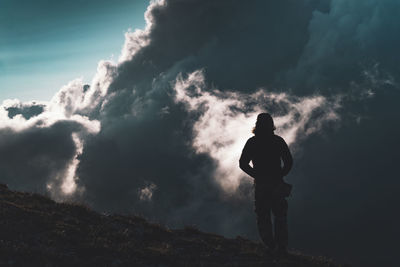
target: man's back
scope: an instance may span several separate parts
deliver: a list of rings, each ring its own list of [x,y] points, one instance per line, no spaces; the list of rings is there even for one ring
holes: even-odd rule
[[[269,135],[253,136],[247,141],[242,153],[240,160],[240,167],[251,176],[256,179],[256,182],[260,183],[277,181],[287,174],[291,168],[292,164],[292,157],[285,141],[281,137],[274,134]],[[250,160],[253,165],[253,170],[249,173],[245,170],[248,169]],[[282,169],[282,160],[284,164]]]

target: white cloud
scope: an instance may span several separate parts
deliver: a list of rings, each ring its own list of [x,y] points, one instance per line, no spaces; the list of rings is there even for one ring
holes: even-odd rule
[[[122,49],[121,54],[118,61],[120,63],[131,60],[140,49],[146,46],[151,42],[149,36],[151,31],[154,24],[152,14],[151,16],[151,11],[158,6],[162,6],[166,5],[166,2],[162,0],[158,1],[152,1],[145,12],[145,16],[146,26],[144,30],[140,29],[135,29],[133,32],[130,28],[125,34],[125,42]]]
[[[17,134],[37,128],[50,130],[53,125],[59,122],[69,122],[72,124],[76,123],[82,127],[71,128],[71,137],[75,146],[75,152],[73,157],[69,161],[65,163],[65,168],[55,170],[54,177],[49,177],[50,179],[47,184],[47,189],[55,199],[63,199],[63,197],[76,193],[77,188],[76,181],[79,177],[76,177],[76,171],[79,164],[78,156],[82,153],[85,139],[91,134],[97,134],[100,130],[100,122],[96,120],[91,120],[86,116],[73,113],[79,108],[78,102],[83,96],[81,82],[80,80],[74,80],[60,90],[50,102],[22,102],[18,100],[5,100],[0,107],[0,130],[11,130]],[[23,109],[28,109],[39,105],[42,107],[42,112],[33,116],[27,118],[23,116]],[[21,113],[13,116],[9,116],[10,108],[18,108]]]
[[[140,201],[151,201],[153,196],[154,192],[157,188],[156,184],[152,183],[151,183],[146,186],[140,189],[139,188],[138,194]]]
[[[331,101],[320,95],[305,97],[292,96],[286,93],[269,93],[262,89],[250,94],[246,94],[235,92],[220,91],[216,89],[207,90],[203,71],[199,70],[190,74],[185,78],[178,76],[174,88],[176,93],[175,100],[185,104],[188,111],[201,113],[199,119],[195,122],[193,130],[194,134],[192,145],[196,153],[208,153],[218,165],[214,176],[226,193],[234,193],[242,180],[246,177],[238,167],[238,163],[241,151],[246,141],[251,135],[251,130],[255,123],[257,115],[262,112],[269,112],[273,115],[278,135],[282,136],[286,141],[292,147],[303,138],[315,132],[319,131],[326,122],[340,119],[336,111],[340,106],[340,96]]]

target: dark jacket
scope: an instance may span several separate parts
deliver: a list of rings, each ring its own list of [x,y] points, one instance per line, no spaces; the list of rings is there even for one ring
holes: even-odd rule
[[[292,167],[293,161],[289,148],[283,138],[274,134],[269,134],[271,135],[256,136],[249,138],[244,147],[239,161],[241,169],[249,175],[254,178],[256,183],[267,183],[281,181],[283,177],[287,175]],[[252,161],[253,167],[248,164]]]

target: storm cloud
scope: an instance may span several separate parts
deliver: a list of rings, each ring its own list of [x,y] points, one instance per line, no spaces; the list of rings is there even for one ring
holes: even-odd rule
[[[377,264],[394,265],[398,215],[393,213],[399,200],[396,161],[398,157],[399,113],[395,107],[399,99],[399,34],[399,1],[346,1],[342,0],[320,1],[306,0],[254,1],[250,4],[242,1],[167,0],[151,2],[145,15],[147,28],[128,32],[118,62],[101,61],[90,85],[76,79],[59,90],[50,101],[22,103],[17,100],[6,100],[0,108],[1,161],[2,181],[17,189],[47,192],[57,200],[70,199],[84,201],[100,211],[115,212],[135,212],[173,227],[194,224],[203,230],[216,232],[230,236],[242,235],[258,239],[252,204],[252,181],[238,170],[238,160],[243,145],[250,136],[257,114],[266,111],[274,116],[278,133],[289,143],[295,157],[294,171],[286,178],[296,186],[290,202],[290,222],[291,246],[311,252],[323,254],[356,264]]]

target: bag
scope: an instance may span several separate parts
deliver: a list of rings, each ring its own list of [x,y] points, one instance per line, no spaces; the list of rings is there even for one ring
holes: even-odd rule
[[[283,182],[279,184],[275,190],[274,195],[277,197],[289,197],[291,193],[293,185],[292,187],[292,185],[285,182]]]

